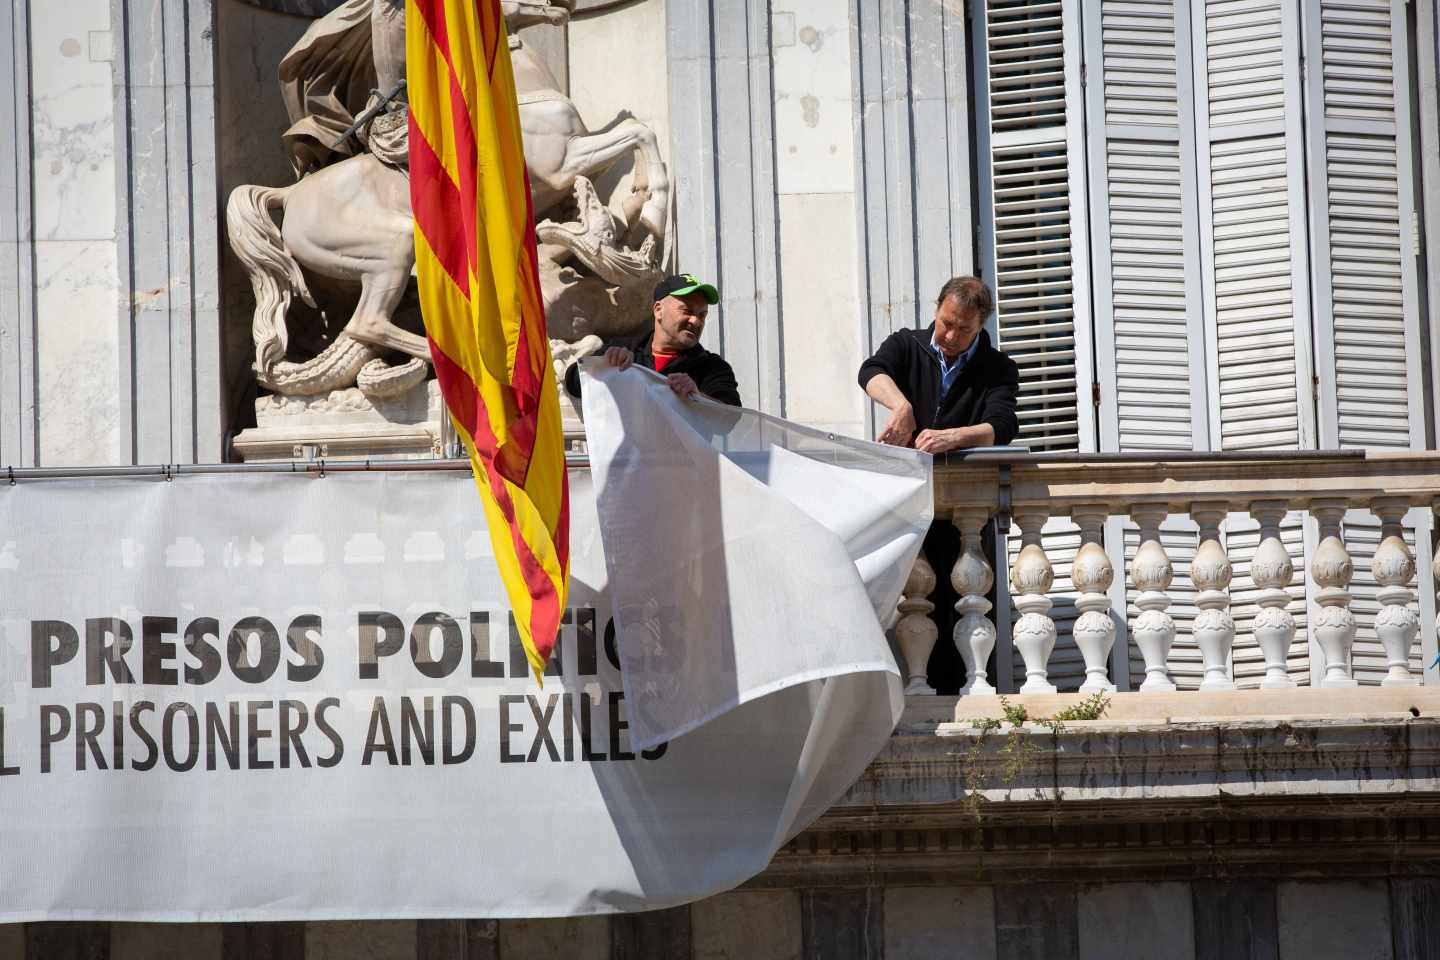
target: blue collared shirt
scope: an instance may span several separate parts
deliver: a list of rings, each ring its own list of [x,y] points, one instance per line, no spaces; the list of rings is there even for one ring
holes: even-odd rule
[[[954,361],[947,361],[944,353],[940,348],[932,331],[930,347],[938,358],[940,363],[942,376],[942,384],[941,397],[946,395],[959,375],[976,351],[980,341],[980,337],[978,333],[968,348],[955,357]]]

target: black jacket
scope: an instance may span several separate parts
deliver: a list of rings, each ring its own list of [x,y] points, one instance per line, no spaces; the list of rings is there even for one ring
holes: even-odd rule
[[[737,407],[741,405],[737,382],[731,366],[720,356],[698,345],[681,353],[666,366],[664,374],[686,373],[694,380],[700,392],[713,399]],[[652,347],[653,329],[641,335],[606,341],[601,348],[600,353],[611,347],[623,347],[630,350],[636,364],[654,371],[655,365]],[[575,363],[566,370],[564,381],[567,392],[573,397],[580,398],[579,364]]]
[[[939,359],[930,347],[934,324],[924,329],[903,329],[891,334],[874,354],[861,365],[858,378],[862,390],[876,374],[888,374],[911,404],[918,431],[928,429],[945,429],[990,423],[994,429],[995,445],[1009,445],[1018,431],[1016,404],[1018,385],[1018,368],[1014,361],[991,345],[988,332],[982,329],[976,351],[945,395],[941,396],[941,369]]]

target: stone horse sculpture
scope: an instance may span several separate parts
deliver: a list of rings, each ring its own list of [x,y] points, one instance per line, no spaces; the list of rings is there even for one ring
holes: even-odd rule
[[[356,87],[354,58],[373,57],[375,79],[383,91],[404,75],[403,4],[397,0],[349,0],[310,29],[280,67],[293,125],[287,139],[300,180],[287,187],[241,185],[229,195],[226,224],[232,248],[249,275],[256,302],[252,324],[257,380],[276,393],[307,396],[355,386],[373,399],[401,394],[426,378],[429,354],[426,339],[397,325],[393,318],[412,273],[415,261],[405,138],[407,119],[403,104],[392,104],[358,133],[359,150],[324,142],[345,119],[303,109],[308,100],[334,107],[336,86]],[[574,0],[552,3],[504,1],[522,132],[542,257],[542,284],[559,353],[582,354],[599,342],[593,335],[580,345],[565,346],[586,333],[612,333],[609,327],[626,322],[617,291],[642,288],[657,277],[669,209],[669,179],[653,130],[633,118],[623,118],[601,132],[591,132],[549,71],[513,34],[524,25],[565,22]],[[287,314],[295,296],[315,307],[307,274],[359,286],[359,298],[344,328],[316,357],[299,362],[288,360]],[[617,212],[600,201],[590,180],[630,153],[636,156],[632,192]],[[330,70],[350,58],[342,82],[320,82],[325,95],[313,96],[317,73],[304,65],[317,61]],[[384,357],[395,351],[410,358],[391,366]],[[564,307],[566,296],[590,307]],[[593,307],[611,305],[608,318]]]

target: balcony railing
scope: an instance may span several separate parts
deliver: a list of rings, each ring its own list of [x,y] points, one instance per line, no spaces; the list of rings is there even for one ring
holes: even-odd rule
[[[930,596],[937,575],[948,576],[958,596],[953,640],[966,666],[962,696],[1000,692],[1051,693],[1059,685],[1082,692],[1203,690],[1419,684],[1434,654],[1434,582],[1440,575],[1440,556],[1429,570],[1433,508],[1440,496],[1440,453],[1339,451],[1265,454],[1029,455],[983,454],[937,460],[935,517],[954,523],[962,537],[962,553],[951,571],[934,571],[923,555],[913,569],[898,609],[897,640],[909,666],[907,693],[929,693],[924,667],[938,638]],[[981,548],[981,532],[997,517],[997,550],[990,557]],[[987,597],[999,566],[1003,574],[994,605]],[[1417,583],[1416,548],[1427,562]]]

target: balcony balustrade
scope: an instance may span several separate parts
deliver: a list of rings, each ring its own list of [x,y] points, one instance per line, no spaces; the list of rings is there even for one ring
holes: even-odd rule
[[[1313,453],[1082,455],[979,453],[936,460],[935,515],[959,528],[963,548],[952,570],[935,570],[924,556],[918,559],[905,588],[895,637],[908,664],[908,693],[929,693],[925,665],[936,642],[954,642],[966,668],[961,697],[999,692],[1053,693],[1060,646],[1070,658],[1063,685],[1086,694],[1104,692],[1228,691],[1243,688],[1355,687],[1357,630],[1366,636],[1366,682],[1389,686],[1416,685],[1435,654],[1433,632],[1422,638],[1421,621],[1434,631],[1433,583],[1440,579],[1440,553],[1419,584],[1413,543],[1430,557],[1433,508],[1440,500],[1440,453]],[[953,636],[939,638],[929,593],[947,575],[959,596]],[[995,556],[980,550],[982,529],[998,518]],[[998,565],[1009,588],[989,597]],[[1061,572],[1069,583],[1061,596],[1055,585]],[[1247,667],[1237,677],[1242,645]],[[1185,629],[1176,626],[1183,605]]]

